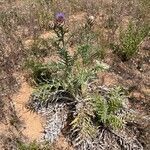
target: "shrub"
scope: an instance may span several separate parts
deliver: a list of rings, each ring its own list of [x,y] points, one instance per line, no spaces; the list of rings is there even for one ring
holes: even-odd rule
[[[66,33],[64,21],[64,16],[62,13],[57,15],[62,17],[56,19],[52,27],[57,36],[57,38],[53,40],[53,45],[55,49],[58,60],[46,64],[38,63],[37,64],[33,63],[29,64],[36,76],[37,70],[46,69],[50,73],[50,77],[48,77],[49,80],[37,88],[37,90],[31,95],[29,103],[27,104],[27,108],[31,110],[31,111],[40,112],[48,113],[47,120],[48,118],[48,130],[45,134],[46,140],[52,142],[58,137],[61,132],[68,136],[72,143],[74,147],[79,147],[76,149],[83,149],[80,147],[84,147],[84,149],[92,148],[98,146],[92,146],[96,143],[97,145],[99,141],[103,143],[101,137],[106,135],[112,134],[112,137],[117,136],[117,140],[122,138],[113,130],[119,130],[123,129],[125,123],[126,117],[127,112],[123,105],[125,98],[124,94],[120,87],[111,89],[103,89],[92,87],[92,83],[97,77],[97,73],[104,70],[109,69],[109,66],[97,60],[97,49],[93,49],[93,45],[89,37],[88,40],[83,39],[77,47],[77,51],[70,53],[68,46],[68,42],[65,37],[66,37]],[[84,34],[86,37],[86,31]],[[41,72],[40,75],[41,78]]]
[[[121,58],[124,61],[128,60],[138,51],[138,47],[142,40],[148,35],[149,31],[149,29],[150,29],[148,25],[142,25],[139,27],[134,24],[130,22],[129,26],[128,27],[125,31],[121,30],[119,34],[119,45],[113,45],[113,48]]]
[[[90,83],[97,77],[97,73],[104,70],[109,69],[108,65],[96,60],[97,56],[97,50],[91,48],[91,42],[83,42],[83,45],[79,46],[78,47],[77,51],[72,54],[69,53],[65,39],[65,35],[66,33],[64,29],[63,14],[60,14],[61,18],[61,23],[58,18],[54,24],[54,31],[57,35],[57,39],[55,40],[53,44],[56,50],[56,53],[59,58],[57,62],[51,62],[45,65],[50,69],[51,75],[51,81],[41,86],[32,94],[30,103],[28,104],[28,108],[33,111],[43,110],[41,108],[50,108],[50,110],[54,108],[54,111],[57,112],[57,106],[62,104],[66,106],[69,111],[67,115],[72,117],[66,119],[69,123],[68,125],[71,129],[71,138],[78,140],[76,141],[84,142],[90,140],[90,143],[94,137],[97,135],[98,129],[103,123],[105,127],[111,127],[114,129],[119,128],[123,126],[123,119],[118,115],[120,110],[122,107],[122,102],[123,98],[121,95],[120,89],[115,89],[106,94],[108,98],[103,97],[98,94],[93,94],[95,96],[91,96],[92,92],[90,90]],[[29,65],[36,68],[38,68],[37,65]],[[64,120],[59,124],[65,124]],[[38,65],[42,68],[43,68],[43,65]],[[94,121],[98,117],[98,121]],[[56,116],[60,113],[56,114]]]
[[[37,81],[44,81],[48,78],[49,69],[51,73],[50,76],[51,82],[48,82],[44,85],[39,87],[38,90],[32,95],[36,95],[36,101],[38,97],[39,101],[40,100],[42,105],[47,105],[48,102],[52,104],[55,100],[57,101],[61,99],[67,101],[67,99],[76,99],[79,95],[79,99],[81,98],[83,102],[87,98],[88,92],[88,86],[89,82],[95,78],[98,71],[106,70],[109,67],[103,63],[99,62],[98,60],[94,60],[97,56],[97,52],[95,49],[91,49],[91,45],[86,44],[79,47],[77,51],[72,55],[69,52],[67,48],[67,44],[65,41],[65,32],[63,24],[55,24],[54,29],[55,32],[57,36],[56,42],[55,40],[53,44],[55,46],[56,50],[56,52],[59,58],[57,62],[51,62],[45,65],[44,65],[40,63],[29,62],[28,65],[31,68],[34,80],[37,82]],[[84,113],[90,110],[85,107],[85,111],[83,111],[79,109],[78,114],[72,123],[73,128],[79,127],[81,124],[81,131],[83,135],[85,133],[88,132],[90,136],[90,132],[94,132],[94,129],[91,123],[92,123],[91,117],[88,116]],[[43,78],[41,78],[41,73],[45,75],[43,80]],[[66,93],[64,97],[64,99],[62,93],[64,92]],[[31,105],[30,109],[35,110]],[[61,94],[61,97],[57,96]],[[88,119],[84,118],[84,116],[88,118]],[[87,124],[86,128],[84,125]],[[47,70],[48,68],[48,72],[47,74]]]

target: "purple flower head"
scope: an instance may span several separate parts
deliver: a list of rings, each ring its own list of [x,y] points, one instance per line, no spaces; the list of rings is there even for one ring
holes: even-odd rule
[[[57,13],[55,17],[56,21],[56,22],[61,23],[65,21],[65,17],[64,13]]]

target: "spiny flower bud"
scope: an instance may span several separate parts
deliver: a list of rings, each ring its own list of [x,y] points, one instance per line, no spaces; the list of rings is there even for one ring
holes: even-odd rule
[[[65,17],[64,13],[57,13],[55,17],[56,21],[59,22],[64,22],[65,21]]]
[[[53,30],[55,26],[54,22],[52,21],[51,21],[48,23],[49,29]]]
[[[60,27],[62,27],[65,23],[65,17],[64,13],[57,13],[55,17],[55,26]]]
[[[93,16],[89,16],[87,19],[87,24],[91,26],[93,26],[95,19],[95,17]]]

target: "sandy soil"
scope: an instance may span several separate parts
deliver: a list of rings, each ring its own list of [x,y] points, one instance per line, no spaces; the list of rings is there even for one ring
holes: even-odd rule
[[[42,124],[42,120],[40,116],[34,113],[28,111],[25,107],[26,102],[29,100],[29,97],[33,91],[33,87],[32,89],[24,80],[21,85],[21,87],[18,92],[13,95],[12,97],[13,103],[14,101],[15,108],[20,119],[23,123],[23,127],[24,125],[22,132],[25,137],[31,141],[40,139],[43,129]]]

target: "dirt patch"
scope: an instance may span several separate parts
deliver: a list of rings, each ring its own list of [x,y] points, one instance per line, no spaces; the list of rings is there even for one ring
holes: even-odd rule
[[[43,129],[42,124],[42,120],[40,116],[34,113],[29,112],[25,107],[25,105],[29,99],[30,96],[33,91],[33,88],[28,85],[25,81],[22,81],[21,86],[21,87],[18,92],[13,95],[12,99],[18,116],[23,124],[22,134],[26,137],[31,141],[40,139]]]
[[[8,129],[8,126],[2,123],[0,123],[0,135]]]
[[[72,150],[74,149],[70,146],[72,145],[68,145],[70,144],[66,141],[66,139],[62,134],[54,144],[55,149],[58,150]]]
[[[52,32],[44,32],[46,33],[42,33],[40,36],[40,38],[45,39],[50,39],[51,37],[51,39],[57,36],[56,35],[56,34]]]
[[[86,14],[87,13],[81,12],[80,13],[73,15],[72,14],[69,18],[69,22],[75,22],[73,21],[77,22],[75,21],[79,22],[83,21],[83,18],[85,18]]]

